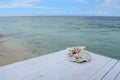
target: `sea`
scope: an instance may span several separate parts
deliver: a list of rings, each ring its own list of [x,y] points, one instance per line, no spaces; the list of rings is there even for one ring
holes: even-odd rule
[[[7,40],[16,40],[20,41],[25,48],[34,55],[40,56],[43,55],[49,54],[53,52],[59,51],[65,49],[69,47],[76,46],[86,46],[86,49],[91,52],[102,55],[117,59],[120,59],[120,17],[115,17],[95,16],[17,16],[13,17],[0,17],[0,34],[4,36],[4,41]]]

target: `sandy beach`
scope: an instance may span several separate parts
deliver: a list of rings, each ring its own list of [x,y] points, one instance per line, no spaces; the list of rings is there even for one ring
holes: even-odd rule
[[[0,41],[0,62],[0,66],[2,66],[16,62],[23,60],[28,59],[33,57],[33,54],[27,51],[25,47],[22,47],[24,46],[20,43],[21,42],[13,39],[5,41],[4,40]],[[3,38],[2,34],[1,36],[0,34],[0,40]]]

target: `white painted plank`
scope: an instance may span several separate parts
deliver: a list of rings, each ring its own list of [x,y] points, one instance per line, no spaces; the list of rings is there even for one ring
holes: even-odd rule
[[[53,59],[57,59],[59,54],[59,56],[63,56],[65,52],[65,50],[64,50],[62,51],[61,51],[53,53],[46,55],[38,57],[31,59],[19,62],[12,64],[6,66],[0,67],[0,71],[3,71],[4,69],[4,71],[13,67],[16,66],[20,65],[20,66],[24,65],[22,66],[27,66],[32,64],[36,64],[37,65],[39,63],[44,63],[44,61],[48,61],[45,59],[48,59],[52,60]],[[54,57],[55,58],[52,57],[53,55]],[[17,68],[18,67],[14,68],[17,69]],[[30,62],[30,63],[29,64],[29,62]]]
[[[55,69],[52,71],[53,72],[52,74],[47,74],[47,75],[45,75],[44,77],[42,77],[42,80],[44,78],[44,80],[48,80],[49,79],[49,80],[54,80],[55,79],[55,80],[61,80],[62,79],[68,80],[68,79],[65,79],[65,77],[66,77],[72,73],[70,71],[71,69],[76,70],[77,66],[79,69],[78,70],[82,71],[82,68],[81,68],[82,66],[86,67],[87,66],[86,64],[78,64],[78,63],[72,63],[69,61],[66,62],[66,65],[63,65],[63,67],[60,68],[59,70],[57,70],[57,72],[55,72],[56,71]],[[97,57],[96,58],[101,57],[99,55],[96,55]],[[50,78],[51,77],[51,75],[54,75],[54,77]],[[95,54],[94,55],[92,53],[91,56],[94,56]],[[76,72],[73,72],[73,74],[76,74]],[[102,56],[102,58],[106,58]],[[91,62],[88,62],[88,64]],[[80,75],[77,75],[77,76],[80,76]],[[107,59],[109,59],[108,57]],[[60,73],[60,71],[62,72]],[[104,64],[104,63],[102,62]],[[58,75],[58,74],[60,74]],[[101,60],[100,60],[101,61]],[[106,60],[107,61],[107,60]],[[86,66],[85,65],[86,65]],[[56,73],[57,73],[57,74]],[[79,78],[78,78],[79,79]],[[73,80],[74,80],[74,79]],[[76,79],[75,80],[76,80]]]
[[[25,61],[23,61],[19,63],[13,64],[9,66],[9,65],[2,68],[7,68],[5,69],[0,71],[0,78],[4,80],[11,79],[9,78],[14,78],[14,80],[20,80],[17,78],[21,78],[29,74],[30,73],[36,72],[35,73],[37,72],[35,71],[39,71],[47,69],[47,67],[51,66],[49,65],[54,65],[54,64],[63,62],[64,60],[62,56],[64,56],[65,51],[59,51],[61,52],[53,53],[52,55],[40,57],[33,59]]]
[[[106,73],[110,71],[109,70],[117,63],[117,60],[113,59],[111,59],[108,63],[103,66],[100,70],[96,72],[97,73],[93,75],[91,79],[92,80],[101,80],[104,76],[104,75],[108,74]]]
[[[117,74],[119,73],[120,69],[120,62],[118,62],[108,73],[102,80],[114,80]]]
[[[90,78],[91,78],[94,73],[95,75],[96,70],[97,71],[102,67],[108,62],[110,61],[110,58],[108,58],[94,54],[90,53],[92,60],[89,62],[81,64],[73,63],[75,64],[70,64],[68,65],[72,67],[64,74],[62,74],[67,76],[60,77],[62,78],[60,79],[67,80],[90,80]]]
[[[116,80],[120,80],[120,70],[115,79]]]
[[[99,70],[103,67],[105,66],[105,64],[109,63],[109,64],[114,62],[114,60],[113,59],[98,55],[91,53],[90,53],[92,60],[89,62],[84,63],[82,64],[74,63],[70,62],[68,57],[67,52],[68,51],[65,50],[61,51],[54,53],[39,57],[28,60],[27,60],[13,64],[6,66],[0,68],[0,80],[88,80]]]

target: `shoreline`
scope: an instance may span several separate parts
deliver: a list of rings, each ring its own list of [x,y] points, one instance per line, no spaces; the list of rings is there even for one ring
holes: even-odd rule
[[[28,59],[35,57],[35,55],[34,55],[26,50],[26,48],[20,43],[22,42],[13,39],[12,40],[8,40],[6,41],[2,40],[0,43],[0,67],[6,65],[16,62]],[[0,41],[3,37],[3,35],[0,35]]]

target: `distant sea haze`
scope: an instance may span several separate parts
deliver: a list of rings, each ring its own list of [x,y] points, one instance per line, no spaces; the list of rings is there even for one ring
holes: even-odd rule
[[[52,52],[53,52],[65,49],[68,47],[81,45],[82,46],[86,46],[89,51],[102,55],[108,56],[113,58],[120,59],[120,17],[89,17],[83,16],[85,17],[73,16],[65,16],[53,17],[47,16],[41,17],[43,16],[38,16],[34,17],[0,17],[0,34],[4,36],[4,40],[18,40],[26,49],[34,55],[38,56],[48,54]]]

